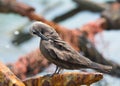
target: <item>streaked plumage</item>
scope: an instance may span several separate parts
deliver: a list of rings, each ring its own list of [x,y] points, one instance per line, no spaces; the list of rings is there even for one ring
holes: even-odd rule
[[[110,66],[106,66],[93,62],[84,56],[83,56],[78,52],[72,48],[69,44],[62,40],[54,29],[48,25],[41,22],[34,22],[30,30],[32,33],[40,37],[41,37],[40,48],[40,49],[42,53],[45,57],[46,58],[51,62],[55,64],[59,67],[67,69],[75,69],[86,68],[90,68],[95,69],[101,72],[106,72],[111,70],[113,68]]]

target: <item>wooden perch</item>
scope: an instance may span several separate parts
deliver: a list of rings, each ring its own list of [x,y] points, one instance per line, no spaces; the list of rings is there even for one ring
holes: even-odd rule
[[[10,68],[7,68],[4,64],[0,62],[0,86],[26,86],[22,83],[23,82],[19,80],[9,69]]]
[[[52,76],[45,76],[36,78],[35,76],[35,78],[31,78],[24,81],[25,85],[28,86],[76,86],[85,85],[90,86],[91,84],[96,82],[102,79],[103,77],[104,76],[100,73],[87,73],[83,72],[77,73],[73,72],[71,73],[57,74],[51,77]]]

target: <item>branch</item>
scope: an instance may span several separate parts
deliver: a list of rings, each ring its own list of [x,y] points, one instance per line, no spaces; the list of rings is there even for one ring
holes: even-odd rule
[[[63,21],[68,18],[72,17],[73,16],[79,12],[87,10],[89,11],[96,12],[102,12],[105,8],[93,2],[86,0],[72,0],[77,3],[77,4],[76,8],[75,8],[71,10],[66,13],[56,17],[56,18],[53,19],[53,21],[57,23]]]
[[[109,8],[102,12],[101,17],[105,19],[106,19],[107,26],[106,30],[113,30],[111,29],[115,30],[119,30],[120,28],[120,2],[118,2],[111,4],[111,6]]]
[[[100,73],[89,73],[81,72],[79,73],[75,72],[69,73],[67,72],[63,74],[57,74],[51,77],[52,76],[46,76],[35,78],[28,79],[24,81],[25,85],[28,86],[30,85],[35,86],[39,86],[37,85],[42,86],[76,86],[85,85],[90,86],[91,84],[96,82],[102,79],[103,77],[104,76]]]
[[[12,12],[20,14],[24,16],[25,16],[29,13],[34,11],[34,8],[30,6],[20,2],[18,2],[15,0],[0,0],[0,12],[6,12],[4,13],[11,12]]]
[[[7,68],[1,61],[0,64],[0,86],[25,86],[22,81],[19,81],[21,80],[17,78],[9,69],[10,68]]]
[[[72,0],[77,3],[77,5],[81,7],[83,10],[89,10],[95,12],[100,12],[104,10],[106,8],[101,5],[96,3],[89,0]]]

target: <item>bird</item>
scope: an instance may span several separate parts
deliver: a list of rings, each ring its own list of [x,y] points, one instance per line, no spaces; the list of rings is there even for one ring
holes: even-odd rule
[[[30,33],[39,37],[40,37],[40,44],[39,48],[41,52],[46,59],[52,63],[56,65],[56,69],[54,73],[54,74],[59,73],[61,69],[69,69],[71,70],[78,69],[78,70],[82,68],[87,68],[94,69],[98,71],[103,73],[110,72],[112,68],[112,66],[104,65],[97,63],[92,61],[86,57],[82,55],[66,42],[61,39],[63,38],[60,38],[59,34],[56,32],[54,28],[49,25],[39,21],[37,21],[33,23],[30,28]]]

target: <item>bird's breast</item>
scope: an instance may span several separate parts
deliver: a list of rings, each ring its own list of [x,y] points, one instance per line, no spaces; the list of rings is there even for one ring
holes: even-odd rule
[[[46,41],[41,41],[40,46],[40,48],[41,52],[45,58],[52,62],[53,62],[54,59],[52,58],[50,54],[49,49],[51,45],[50,46],[50,42]]]

